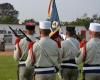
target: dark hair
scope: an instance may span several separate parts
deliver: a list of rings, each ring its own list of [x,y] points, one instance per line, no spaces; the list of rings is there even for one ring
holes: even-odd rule
[[[76,34],[75,27],[66,27],[66,30],[70,36],[72,36],[78,40],[79,41],[81,41],[80,36],[79,38]]]
[[[75,27],[66,27],[66,31],[72,35],[76,34]]]
[[[26,25],[26,29],[31,31],[35,31],[35,25],[32,26]]]
[[[71,32],[71,33],[75,32],[75,27],[66,27],[66,31]]]
[[[51,30],[49,29],[40,29],[40,32],[47,36],[50,34]]]

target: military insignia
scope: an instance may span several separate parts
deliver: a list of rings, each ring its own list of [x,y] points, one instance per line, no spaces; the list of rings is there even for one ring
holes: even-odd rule
[[[52,23],[52,27],[53,31],[57,29],[56,28],[58,27],[58,22],[57,21],[53,21]]]

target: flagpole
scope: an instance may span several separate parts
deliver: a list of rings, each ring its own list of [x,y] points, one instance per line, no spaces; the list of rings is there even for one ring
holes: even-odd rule
[[[51,30],[52,32],[50,34],[50,36],[52,36],[57,32],[59,31],[59,35],[61,31],[62,33],[61,25],[59,17],[57,8],[55,0],[50,0],[50,2],[48,10],[48,18],[51,22],[52,23],[55,21],[59,24],[57,25],[55,30],[54,31],[52,27],[51,26]]]
[[[61,26],[59,16],[56,4],[55,0],[53,0],[55,4],[57,12],[59,23],[61,29]]]

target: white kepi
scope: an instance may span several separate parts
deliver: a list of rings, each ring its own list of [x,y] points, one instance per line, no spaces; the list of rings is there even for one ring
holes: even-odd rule
[[[51,22],[49,21],[40,21],[39,24],[39,28],[42,29],[50,29],[51,27]]]
[[[100,24],[98,23],[90,23],[89,30],[95,32],[100,32]]]

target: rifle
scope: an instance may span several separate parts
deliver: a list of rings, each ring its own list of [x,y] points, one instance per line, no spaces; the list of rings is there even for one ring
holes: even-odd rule
[[[32,42],[33,42],[24,32],[20,29],[18,30],[26,37],[27,41]],[[35,73],[32,75],[34,75],[33,78],[33,80],[35,80]],[[34,73],[34,68],[33,71]]]
[[[10,29],[16,37],[21,37],[14,31],[16,30],[14,30],[9,26]]]
[[[19,30],[24,36],[25,38],[26,36],[27,41],[32,42],[34,42],[23,32],[20,28]]]
[[[74,34],[74,36],[80,43],[82,40],[78,35]]]
[[[32,42],[32,41],[20,28],[19,30],[24,36],[25,38],[26,36],[27,41]],[[38,37],[34,37],[37,38],[39,40],[41,38]]]

